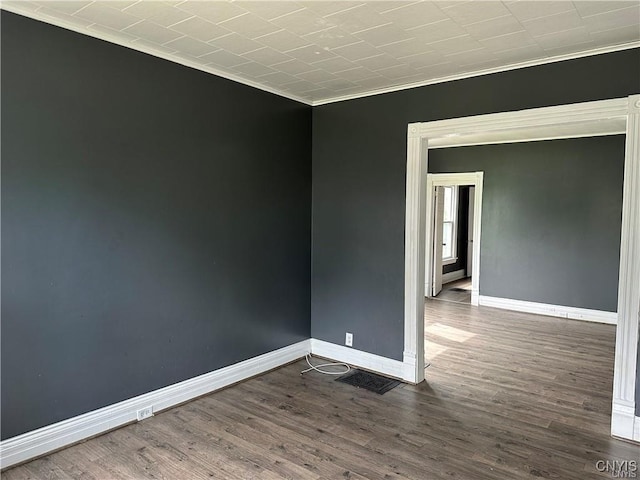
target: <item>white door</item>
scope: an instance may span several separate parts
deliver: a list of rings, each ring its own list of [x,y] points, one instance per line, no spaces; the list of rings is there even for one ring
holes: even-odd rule
[[[433,258],[432,263],[433,267],[432,286],[432,296],[437,296],[442,289],[443,264],[442,260],[444,204],[444,187],[439,186],[434,188],[434,231],[434,241],[432,251]]]
[[[473,244],[474,216],[475,194],[475,187],[470,185],[469,192],[469,201],[468,224],[468,235],[467,260],[466,273],[467,277],[472,277],[473,271]]]

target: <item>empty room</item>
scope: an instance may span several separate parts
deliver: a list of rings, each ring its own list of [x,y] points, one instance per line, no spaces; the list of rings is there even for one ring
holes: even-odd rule
[[[3,1],[0,6],[1,166],[0,477],[8,479],[420,479],[640,478],[640,4],[636,1],[203,1]]]

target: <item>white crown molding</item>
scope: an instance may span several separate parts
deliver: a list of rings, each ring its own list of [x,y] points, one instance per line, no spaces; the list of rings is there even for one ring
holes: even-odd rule
[[[400,361],[391,359],[359,350],[316,339],[311,339],[311,354],[342,362],[403,380],[413,383],[413,365],[408,368],[406,363]]]
[[[103,31],[90,30],[67,21],[41,12],[19,7],[17,3],[13,3],[8,5],[0,3],[0,9],[4,10],[40,21],[88,36],[96,38],[175,63],[242,84],[270,93],[311,106],[312,102],[297,96],[289,94],[279,90],[241,77],[228,72],[211,67],[204,66],[196,63],[168,53],[160,52],[141,44],[133,44],[123,40],[116,36]]]
[[[281,366],[301,358],[310,352],[312,342],[308,339],[297,343],[181,382],[59,422],[0,442],[0,468],[4,469],[11,466],[62,448],[137,420],[137,410],[152,406],[153,412],[158,412]]]
[[[393,92],[469,78],[535,66],[636,48],[640,48],[640,42],[633,42],[577,52],[572,54],[558,55],[542,59],[525,61],[488,69],[479,70],[400,85],[312,101],[241,77],[225,71],[210,67],[206,67],[173,55],[156,51],[143,45],[134,45],[106,32],[91,30],[45,13],[32,10],[27,7],[20,8],[19,3],[4,4],[0,1],[0,9],[8,11],[37,20],[141,52],[201,71],[237,82],[270,93],[311,106],[317,106]]]
[[[559,55],[547,58],[515,63],[503,66],[480,70],[442,77],[396,86],[377,89],[365,92],[339,96],[321,100],[313,101],[311,105],[316,106],[362,98],[436,84],[443,83],[497,73],[564,61],[609,53],[631,49],[640,48],[640,41],[639,41],[577,52],[571,54]]]
[[[502,309],[542,315],[608,324],[615,325],[617,322],[617,313],[583,308],[557,305],[495,297],[479,295],[479,305]]]

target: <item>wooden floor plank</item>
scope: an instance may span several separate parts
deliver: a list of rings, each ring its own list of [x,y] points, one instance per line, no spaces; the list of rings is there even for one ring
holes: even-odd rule
[[[571,480],[611,478],[595,467],[598,460],[640,460],[640,446],[609,437],[615,332],[614,326],[526,314],[431,299],[425,306],[426,381],[418,385],[403,384],[382,395],[355,388],[313,371],[300,376],[307,362],[299,361],[112,432],[3,472],[2,480],[63,479],[191,479],[216,478],[228,480],[327,479],[377,480],[400,479],[518,480],[544,477]]]

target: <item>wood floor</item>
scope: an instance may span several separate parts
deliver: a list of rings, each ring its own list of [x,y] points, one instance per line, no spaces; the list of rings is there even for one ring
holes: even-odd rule
[[[441,292],[435,297],[436,299],[461,303],[470,304],[471,302],[471,277],[457,280],[443,285]]]
[[[4,472],[2,479],[228,479],[487,479],[555,478],[560,480],[613,478],[611,474],[596,471],[598,460],[639,460],[640,446],[610,438],[609,432],[615,328],[609,326],[431,300],[426,306],[427,381],[417,386],[402,385],[382,395],[364,391],[313,372],[301,376],[303,361],[290,365],[53,454]]]

